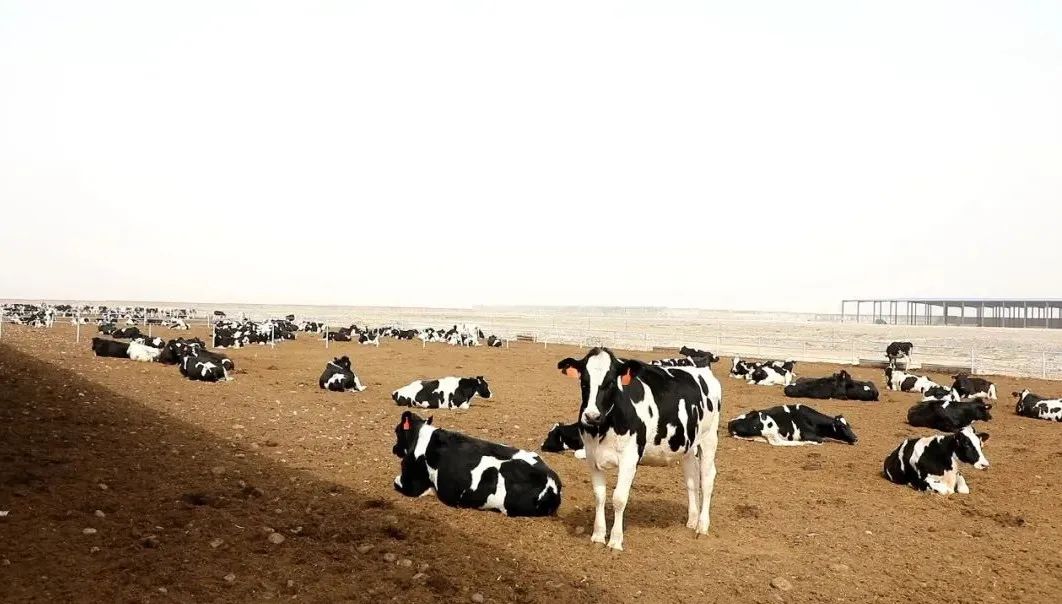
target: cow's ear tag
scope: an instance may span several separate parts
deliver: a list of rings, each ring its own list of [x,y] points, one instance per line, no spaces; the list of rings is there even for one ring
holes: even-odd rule
[[[625,373],[621,375],[620,381],[623,386],[629,386],[632,380],[632,375],[630,370],[628,369]]]
[[[580,378],[580,373],[575,367],[569,367],[565,369],[565,375],[571,378]]]
[[[408,417],[403,420],[402,428],[407,431],[411,429],[411,424]]]

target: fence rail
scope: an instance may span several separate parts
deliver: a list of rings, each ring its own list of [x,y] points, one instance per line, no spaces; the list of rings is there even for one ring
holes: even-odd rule
[[[507,313],[485,317],[429,312],[419,315],[396,311],[397,320],[389,320],[385,310],[367,312],[353,321],[340,321],[333,315],[321,317],[298,317],[296,322],[311,321],[319,322],[332,329],[354,323],[373,326],[387,325],[405,329],[446,326],[456,323],[474,323],[486,333],[514,342],[520,335],[543,345],[607,346],[618,349],[648,351],[660,348],[677,349],[684,345],[707,350],[719,355],[761,358],[781,358],[804,362],[855,364],[867,359],[885,361],[884,350],[891,340],[854,335],[850,337],[809,337],[778,335],[748,335],[739,323],[709,320],[699,322],[686,317],[586,316],[545,316]],[[936,338],[916,340],[912,363],[968,369],[975,374],[997,374],[1062,380],[1062,350],[985,342],[973,345],[958,338]],[[207,313],[184,318],[189,325],[212,326],[217,317]],[[236,319],[239,314],[253,320],[265,320],[253,313],[229,312],[226,318]],[[11,319],[8,315],[0,318],[0,338]],[[73,317],[56,315],[55,323],[70,322]],[[98,316],[85,316],[91,323],[85,327],[94,329]],[[147,323],[147,332],[157,325]],[[607,323],[612,328],[594,327]],[[142,318],[135,324],[145,326]]]

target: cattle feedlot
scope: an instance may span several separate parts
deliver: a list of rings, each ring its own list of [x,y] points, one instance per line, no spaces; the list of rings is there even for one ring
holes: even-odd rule
[[[511,341],[509,348],[469,347],[382,338],[379,347],[335,340],[326,351],[318,335],[300,332],[295,340],[219,350],[236,363],[227,380],[211,383],[186,379],[171,365],[92,355],[93,326],[82,326],[82,343],[74,343],[72,326],[59,321],[51,330],[5,324],[0,354],[0,601],[172,601],[629,602],[633,601],[764,602],[1057,602],[1062,589],[1062,519],[1060,423],[1016,416],[1013,392],[1025,389],[1050,399],[1062,395],[1058,382],[986,375],[998,392],[989,421],[977,421],[988,469],[959,464],[971,494],[937,495],[894,484],[882,476],[883,462],[904,440],[938,433],[906,424],[908,411],[923,395],[886,389],[883,370],[797,362],[797,377],[827,377],[843,369],[880,391],[879,401],[787,399],[781,385],[760,386],[727,376],[732,360],[725,356],[711,367],[723,388],[709,534],[686,529],[688,501],[681,460],[639,466],[626,506],[622,553],[591,543],[596,503],[585,462],[567,453],[542,453],[540,445],[553,425],[579,419],[580,385],[557,370],[559,360],[584,358],[587,348]],[[491,397],[472,397],[469,409],[413,409],[437,427],[539,453],[564,485],[557,515],[527,518],[446,506],[434,495],[405,497],[393,485],[401,463],[392,451],[401,412],[391,393],[413,381],[448,376],[484,377]],[[859,440],[853,445],[828,439],[822,446],[778,447],[727,436],[727,421],[753,410],[799,402],[832,417],[842,415]],[[345,354],[365,390],[336,392],[318,387],[325,364]],[[154,327],[156,337],[211,337],[199,324],[187,332]],[[659,359],[665,354],[614,350],[622,359]],[[609,529],[616,471],[606,470]],[[951,375],[915,372],[949,388]]]

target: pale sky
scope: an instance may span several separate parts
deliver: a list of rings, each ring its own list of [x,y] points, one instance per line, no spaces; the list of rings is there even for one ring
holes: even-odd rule
[[[835,311],[844,296],[1062,296],[1062,2],[934,1],[548,2],[61,2],[0,0],[0,297],[373,305],[576,304]]]

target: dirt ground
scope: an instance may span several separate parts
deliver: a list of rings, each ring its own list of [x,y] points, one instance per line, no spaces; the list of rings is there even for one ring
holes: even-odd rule
[[[1062,425],[1017,417],[1009,393],[1022,386],[1044,395],[1062,395],[1060,383],[996,377],[1001,399],[985,429],[990,470],[965,470],[973,494],[944,498],[893,485],[880,476],[882,460],[903,437],[930,433],[905,425],[906,410],[919,397],[883,390],[881,403],[814,402],[819,411],[845,414],[861,439],[858,445],[785,448],[721,438],[710,537],[697,539],[684,527],[686,498],[680,467],[641,467],[626,514],[625,552],[617,555],[590,543],[592,494],[584,464],[568,454],[543,454],[564,481],[563,503],[555,519],[510,519],[494,513],[447,508],[433,497],[406,499],[391,489],[399,464],[390,451],[398,412],[389,391],[416,378],[483,374],[495,395],[465,411],[435,411],[436,425],[535,450],[553,422],[575,419],[579,388],[554,369],[559,358],[583,354],[576,348],[514,342],[512,349],[468,349],[386,340],[379,349],[337,342],[328,350],[311,335],[277,345],[228,351],[238,365],[234,381],[215,385],[186,381],[175,367],[92,357],[87,336],[76,346],[70,325],[41,330],[5,325],[0,343],[0,512],[0,601],[180,602],[285,600],[310,601],[468,602],[481,593],[487,602],[1058,602],[1062,584]],[[729,358],[715,369],[724,387],[723,419],[785,401],[780,388],[750,386],[725,376]],[[322,392],[315,383],[326,361],[347,353],[368,390],[359,394]],[[831,374],[835,365],[799,364],[798,375]],[[853,376],[883,384],[880,370],[854,369]],[[785,579],[792,589],[772,587],[775,578]]]

